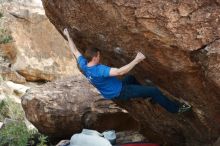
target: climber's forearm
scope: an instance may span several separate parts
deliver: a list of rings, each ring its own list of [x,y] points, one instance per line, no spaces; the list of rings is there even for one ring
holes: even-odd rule
[[[135,67],[135,65],[139,63],[135,58],[133,61],[126,65],[120,68],[119,69],[118,71],[120,75],[123,75],[127,73]]]
[[[135,65],[139,63],[139,62],[141,62],[136,59],[133,60],[133,61],[126,65],[120,68],[111,68],[110,72],[110,76],[114,76],[123,75],[127,73],[135,67]]]
[[[71,51],[74,55],[77,59],[81,54],[76,47],[76,46],[73,41],[72,38],[68,35],[67,37],[69,45]]]

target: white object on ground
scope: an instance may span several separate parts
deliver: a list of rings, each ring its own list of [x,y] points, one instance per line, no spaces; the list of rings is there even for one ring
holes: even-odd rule
[[[71,137],[70,144],[69,146],[112,146],[108,140],[103,137],[99,136],[103,134],[101,134],[94,130],[92,130],[84,129],[81,133],[77,134],[75,134]]]
[[[101,134],[103,134],[105,138],[109,140],[111,144],[115,144],[116,142],[116,135],[115,130],[108,130],[110,131],[106,131]]]

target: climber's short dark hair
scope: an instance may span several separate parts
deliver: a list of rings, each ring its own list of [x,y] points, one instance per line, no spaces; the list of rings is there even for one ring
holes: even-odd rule
[[[85,53],[85,57],[88,61],[89,63],[92,59],[92,58],[98,55],[98,52],[101,52],[100,49],[96,48],[89,48],[87,49],[86,49]]]

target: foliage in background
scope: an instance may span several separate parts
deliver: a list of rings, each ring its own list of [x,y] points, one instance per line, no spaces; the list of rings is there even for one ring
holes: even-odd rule
[[[41,134],[36,130],[28,130],[25,124],[24,119],[25,115],[23,110],[21,104],[14,102],[11,98],[7,97],[7,98],[1,101],[0,102],[0,121],[4,121],[5,118],[9,118],[13,120],[15,120],[16,121],[5,125],[0,131],[0,146],[4,145],[11,146],[27,146],[25,145],[34,146],[46,146],[47,141],[47,137]]]
[[[11,42],[13,39],[9,32],[5,29],[1,29],[0,27],[0,44],[5,44]]]
[[[30,138],[31,135],[29,133],[27,129],[25,124],[22,122],[12,122],[14,123],[10,123],[6,125],[5,126],[1,131],[0,134],[0,145],[19,146],[26,146],[29,138]]]
[[[38,139],[39,140],[39,144],[36,145],[38,146],[46,146],[47,141],[47,137],[43,135],[40,135]]]
[[[47,146],[47,141],[48,143],[47,137],[39,133],[35,130],[28,130],[24,122],[14,122],[7,124],[2,130],[1,128],[0,135],[0,146],[5,146],[3,145],[12,146]],[[37,139],[36,137],[37,135]]]
[[[8,118],[20,121],[24,120],[24,112],[21,106],[21,104],[19,104],[13,101],[11,98],[7,97],[7,98],[1,101],[0,102],[0,121],[2,121],[5,119],[3,118]]]
[[[0,121],[3,121],[5,117],[8,117],[8,111],[9,113],[7,106],[7,104],[4,100],[0,102]]]

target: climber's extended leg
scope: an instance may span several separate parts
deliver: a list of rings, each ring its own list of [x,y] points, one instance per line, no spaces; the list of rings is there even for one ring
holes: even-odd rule
[[[184,112],[190,109],[190,107],[186,107],[186,105],[181,105],[181,106],[177,103],[170,100],[165,96],[163,94],[159,89],[153,86],[149,86],[135,85],[123,85],[123,87],[120,95],[114,99],[124,100],[128,100],[133,98],[148,97],[152,97],[152,99],[163,107],[168,111],[172,113]],[[183,107],[183,110],[179,110],[182,109]]]

